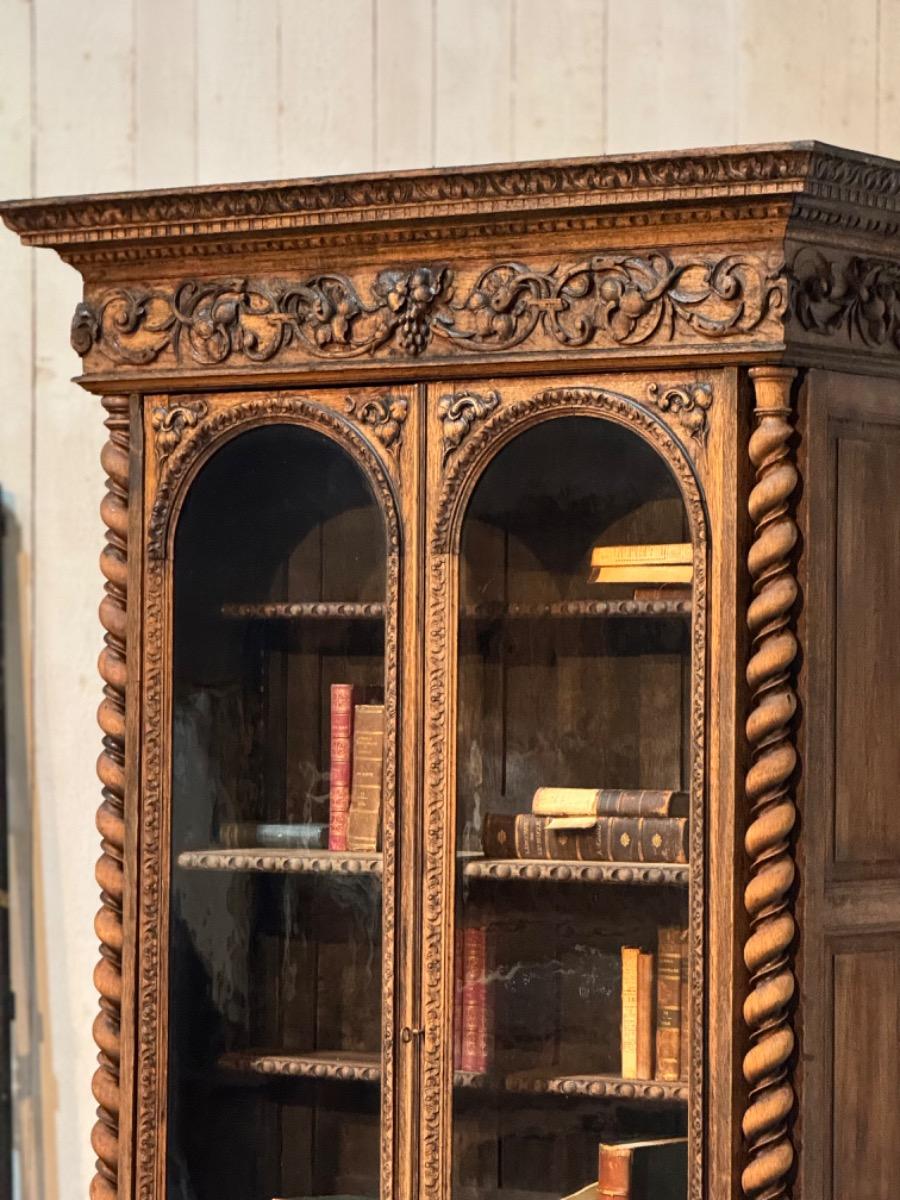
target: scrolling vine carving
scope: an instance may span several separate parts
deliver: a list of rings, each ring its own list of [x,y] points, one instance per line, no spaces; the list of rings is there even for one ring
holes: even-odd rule
[[[443,438],[442,447],[444,464],[448,458],[460,445],[475,422],[483,419],[498,407],[501,399],[498,392],[491,391],[484,395],[467,391],[442,396],[438,403],[437,412],[442,424]]]
[[[678,421],[701,446],[705,444],[707,431],[707,415],[712,405],[713,392],[710,384],[701,382],[661,388],[657,382],[651,382],[648,386],[648,395],[652,402],[662,411],[671,412]]]
[[[381,396],[368,396],[358,399],[347,395],[345,402],[345,411],[367,426],[371,428],[375,436],[385,448],[396,452],[401,442],[402,428],[408,416],[409,403],[406,397],[399,395],[385,395]]]
[[[900,264],[893,261],[855,255],[843,261],[827,258],[818,250],[804,249],[794,259],[791,274],[791,307],[803,329],[819,335],[844,337],[849,341],[856,341],[872,349],[900,352]]]
[[[791,514],[791,498],[799,482],[791,451],[790,388],[795,371],[785,368],[760,367],[750,370],[756,391],[755,426],[748,452],[757,478],[748,502],[755,535],[747,559],[755,593],[746,616],[753,647],[746,673],[753,698],[746,728],[752,759],[745,785],[751,815],[744,842],[750,862],[750,879],[743,897],[752,927],[743,952],[751,979],[743,1014],[752,1042],[743,1060],[743,1071],[751,1093],[742,1124],[750,1158],[741,1177],[744,1194],[753,1200],[778,1200],[788,1195],[788,1177],[795,1157],[788,1126],[795,1099],[789,1067],[795,1041],[789,1009],[795,986],[791,954],[796,929],[790,896],[796,869],[790,840],[796,817],[790,781],[798,759],[792,727],[797,701],[792,681],[798,649],[791,613],[799,592],[791,561],[799,530]]]
[[[728,254],[718,259],[693,258],[677,261],[660,249],[638,255],[592,255],[573,264],[542,270],[511,261],[494,265],[481,272],[462,295],[456,295],[449,266],[428,266],[380,271],[365,298],[355,280],[338,273],[321,273],[299,282],[247,280],[185,281],[172,288],[119,287],[78,305],[72,322],[72,345],[82,357],[94,349],[116,364],[147,365],[166,353],[177,361],[212,367],[241,357],[248,362],[271,362],[288,351],[317,358],[345,359],[382,353],[416,356],[424,354],[435,337],[452,349],[486,353],[522,346],[540,335],[554,348],[577,349],[590,345],[627,346],[688,336],[713,340],[750,333],[786,307],[786,280],[761,257],[747,253]]]

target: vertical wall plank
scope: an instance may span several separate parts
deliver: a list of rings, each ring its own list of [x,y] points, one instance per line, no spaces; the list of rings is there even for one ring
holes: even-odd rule
[[[276,0],[263,0],[250,6],[242,0],[196,0],[196,45],[197,183],[232,182],[274,178],[281,174],[279,143],[279,6]]]
[[[195,0],[133,0],[135,40],[135,187],[146,188],[184,185],[193,181],[196,169]]]
[[[842,0],[826,0],[814,5],[805,0],[742,0],[742,23],[739,140],[748,142],[796,140],[813,138],[870,151],[875,149],[876,119],[877,12],[879,0],[856,0],[851,7]]]
[[[41,1200],[43,1194],[43,1146],[40,1098],[40,1044],[38,1033],[33,907],[34,872],[30,764],[32,738],[31,671],[32,540],[34,467],[32,453],[34,406],[32,367],[34,254],[10,236],[0,236],[0,278],[16,309],[15,336],[5,339],[2,366],[3,434],[0,438],[0,481],[3,491],[3,619],[5,687],[7,799],[10,903],[9,928],[11,987],[17,998],[17,1012],[12,1031],[12,1052],[16,1066],[13,1084],[15,1174],[19,1182],[19,1200]],[[15,0],[5,6],[0,44],[0,77],[3,81],[3,102],[0,123],[0,160],[3,164],[4,187],[10,194],[25,197],[32,193],[32,6],[29,0]]]
[[[431,3],[420,0],[376,0],[375,19],[375,169],[382,170],[429,166],[434,162],[433,135],[433,57],[434,11]]]
[[[305,0],[301,3],[283,0],[281,11],[281,173],[289,177],[369,170],[373,165],[374,125],[373,85],[374,77],[374,0]]]
[[[736,53],[735,0],[709,0],[701,5],[688,0],[670,0],[666,3],[636,3],[623,0],[609,4],[607,47],[607,109],[608,151],[614,153],[672,149],[731,143],[735,140],[735,63]]]
[[[511,94],[512,0],[437,0],[437,17],[435,35],[435,160],[441,166],[507,160],[512,154],[512,105]]]
[[[75,365],[65,332],[82,289],[76,272],[51,254],[37,253],[35,270],[36,354],[35,492],[38,521],[34,549],[34,715],[36,740],[34,815],[36,871],[35,908],[38,1000],[43,1028],[41,1097],[45,1140],[43,1200],[61,1200],[86,1195],[95,1163],[89,1139],[94,1109],[90,1088],[96,1053],[90,1032],[98,1005],[90,977],[97,950],[92,920],[99,904],[92,868],[100,850],[92,816],[100,793],[95,768],[100,736],[92,733],[101,688],[95,664],[102,637],[96,611],[101,591],[97,559],[102,536],[98,508],[103,486],[98,457],[103,437],[102,412],[96,401],[69,382]],[[131,5],[104,0],[85,6],[35,0],[36,75],[34,104],[36,117],[35,188],[45,194],[129,187],[133,184],[133,15]]]
[[[543,0],[514,0],[514,70],[512,155],[516,158],[544,158],[601,154],[605,148],[606,56],[607,0],[559,0],[550,6]]]
[[[880,0],[878,39],[879,65],[878,73],[877,120],[878,131],[876,148],[879,153],[900,159],[900,0]]]

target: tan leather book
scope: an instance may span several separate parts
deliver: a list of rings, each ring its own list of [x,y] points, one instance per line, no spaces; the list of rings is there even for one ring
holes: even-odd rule
[[[330,737],[330,788],[328,849],[342,851],[348,848],[347,834],[351,792],[351,765],[352,731],[354,708],[354,689],[352,684],[334,683],[330,689],[331,712]]]
[[[637,947],[623,946],[621,952],[622,981],[621,986],[621,1074],[623,1078],[633,1079],[638,1077],[638,971],[641,952]]]
[[[663,543],[661,544],[635,544],[608,546],[596,546],[592,549],[591,562],[592,567],[618,566],[636,564],[683,564],[692,562],[692,543]]]
[[[652,1079],[654,1071],[655,983],[655,955],[648,952],[641,952],[638,961],[637,1022],[636,1032],[637,1040],[637,1070],[634,1078],[643,1079]]]
[[[680,1045],[679,1060],[680,1068],[679,1077],[684,1080],[688,1079],[691,1054],[690,1049],[690,997],[689,980],[688,929],[681,930],[680,949]]]
[[[592,567],[588,582],[595,583],[632,583],[636,584],[651,583],[661,584],[665,583],[680,584],[691,583],[693,566],[689,564],[649,563],[635,563],[626,565]]]
[[[656,985],[657,990],[656,1003],[656,1077],[662,1080],[677,1081],[680,1077],[682,929],[677,926],[665,926],[658,929],[658,943]]]
[[[687,1138],[659,1138],[599,1144],[598,1195],[605,1200],[683,1200],[687,1189]]]
[[[354,710],[350,809],[347,826],[347,846],[349,850],[364,851],[377,851],[380,838],[383,785],[384,709],[383,704],[358,704]]]

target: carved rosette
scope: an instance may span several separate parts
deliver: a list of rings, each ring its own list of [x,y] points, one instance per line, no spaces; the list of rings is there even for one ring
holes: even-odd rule
[[[103,399],[109,436],[100,457],[107,476],[107,491],[100,508],[106,531],[106,543],[99,562],[106,582],[99,613],[105,634],[98,667],[105,686],[97,718],[104,736],[97,768],[102,785],[102,801],[96,816],[102,851],[96,867],[96,877],[101,889],[101,906],[94,921],[102,955],[93,975],[100,997],[100,1008],[92,1030],[100,1053],[91,1089],[98,1104],[97,1120],[92,1133],[92,1145],[97,1156],[96,1173],[90,1188],[91,1200],[116,1200],[118,1177],[119,1072],[122,975],[124,852],[126,636],[129,417],[127,398],[113,397]]]
[[[788,1126],[795,1099],[789,1072],[795,1044],[790,1008],[795,986],[791,955],[795,932],[791,895],[796,872],[790,837],[797,817],[790,784],[798,760],[792,726],[797,704],[793,680],[798,649],[792,614],[799,590],[791,561],[799,532],[790,510],[798,479],[790,445],[792,435],[790,393],[794,370],[763,366],[750,371],[756,391],[755,426],[748,452],[757,477],[748,502],[755,535],[747,558],[754,591],[747,618],[753,646],[746,674],[752,697],[746,729],[752,759],[745,783],[750,818],[744,841],[751,872],[744,899],[752,927],[743,954],[750,977],[750,989],[744,1005],[744,1018],[751,1041],[742,1066],[750,1094],[742,1125],[749,1157],[741,1179],[744,1193],[753,1200],[777,1200],[788,1195],[788,1179],[795,1156]]]

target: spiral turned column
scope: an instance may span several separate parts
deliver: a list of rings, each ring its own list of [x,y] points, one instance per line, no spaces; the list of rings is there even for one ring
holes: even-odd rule
[[[101,453],[101,462],[107,474],[105,495],[100,510],[106,529],[106,542],[99,561],[106,583],[99,612],[105,635],[98,667],[105,686],[97,718],[104,736],[97,769],[102,786],[102,800],[95,819],[101,838],[101,854],[94,873],[101,890],[101,906],[95,918],[95,929],[100,942],[100,960],[94,971],[94,981],[101,998],[92,1033],[100,1053],[91,1088],[98,1105],[91,1141],[98,1160],[90,1191],[91,1200],[116,1200],[118,1176],[119,1082],[122,977],[124,848],[126,643],[129,419],[127,398],[107,397],[102,402],[107,414],[105,425],[110,433]]]
[[[751,983],[743,1012],[751,1043],[742,1064],[750,1095],[742,1123],[748,1156],[742,1179],[744,1194],[752,1200],[777,1200],[788,1195],[794,1152],[788,1126],[795,1099],[789,1069],[795,1041],[790,1006],[795,987],[791,954],[795,932],[791,893],[795,872],[791,841],[796,814],[791,785],[797,759],[792,728],[797,702],[792,680],[798,651],[792,614],[799,590],[791,561],[799,533],[790,508],[798,480],[790,443],[792,434],[790,390],[795,370],[763,366],[750,371],[756,394],[755,427],[749,442],[749,456],[757,474],[748,505],[755,532],[748,559],[754,594],[746,616],[753,643],[746,674],[752,697],[746,729],[752,760],[745,781],[750,816],[744,842],[751,873],[744,897],[751,927],[743,952]]]

